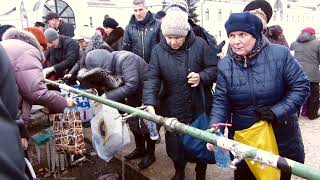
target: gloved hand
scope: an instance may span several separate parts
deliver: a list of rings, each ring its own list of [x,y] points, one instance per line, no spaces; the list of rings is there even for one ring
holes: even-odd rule
[[[271,111],[270,107],[260,107],[258,108],[257,108],[255,112],[256,112],[256,114],[260,121],[261,120],[266,121],[270,123],[274,123],[276,121],[276,117],[274,113]]]

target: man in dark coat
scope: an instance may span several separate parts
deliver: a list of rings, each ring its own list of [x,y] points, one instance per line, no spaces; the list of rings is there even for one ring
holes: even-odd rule
[[[216,69],[217,61],[217,57],[202,38],[196,37],[188,22],[188,14],[180,9],[171,9],[164,18],[161,25],[162,34],[160,43],[153,48],[149,68],[148,76],[144,85],[143,102],[148,108],[149,112],[154,113],[154,107],[161,105],[160,114],[166,117],[176,117],[181,123],[189,124],[198,112],[194,109],[202,105],[196,100],[199,96],[200,88],[204,88],[207,107],[206,109],[201,109],[203,113],[209,113],[210,106],[212,99],[212,85],[216,78],[217,73]],[[184,179],[184,171],[187,162],[193,160],[190,154],[185,153],[183,145],[181,141],[181,137],[178,133],[166,131],[165,137],[167,154],[173,161],[176,172],[172,179],[177,180]],[[205,179],[207,164],[196,160],[196,166],[195,170],[197,179]],[[161,82],[163,82],[163,97],[159,98],[158,94],[160,91]]]
[[[90,70],[87,72],[80,70],[78,74],[78,78],[81,82],[90,84],[99,89],[102,89],[107,99],[125,103],[126,104],[134,107],[138,107],[142,105],[142,89],[144,80],[148,70],[148,64],[140,57],[132,52],[124,51],[118,51],[110,52],[104,49],[97,49],[89,52],[86,57],[85,64],[85,69]],[[136,145],[136,149],[131,153],[124,157],[128,160],[144,157],[138,165],[140,169],[144,169],[150,166],[155,160],[155,145],[154,141],[150,139],[150,135],[144,122],[138,118],[132,118],[128,120],[130,129],[133,133]],[[116,85],[111,85],[109,78],[104,78],[105,80],[98,82],[99,77],[107,77],[107,73],[113,76],[120,76],[123,83],[119,83]],[[94,71],[100,71],[105,73],[96,73],[96,76],[92,75],[92,78],[87,80],[87,82],[83,82],[82,79],[85,79],[86,74],[90,74]]]
[[[156,20],[151,13],[147,8],[144,0],[133,0],[133,6],[134,14],[131,18],[127,27],[126,27],[123,39],[123,50],[130,51],[138,55],[144,59],[148,64],[149,62],[152,49],[159,41],[160,25],[160,21]]]
[[[45,35],[48,43],[48,50],[46,55],[46,59],[49,60],[50,66],[52,67],[48,67],[43,70],[45,76],[48,76],[52,74],[55,74],[56,78],[62,78],[68,71],[72,69],[72,68],[79,59],[79,45],[76,41],[71,38],[67,36],[59,36],[56,30],[50,28],[45,31]]]
[[[74,36],[74,26],[70,24],[65,22],[61,19],[59,19],[59,14],[55,13],[51,11],[49,11],[46,16],[45,18],[45,22],[47,23],[49,28],[53,28],[57,30],[60,36],[61,35],[72,37]]]
[[[20,138],[17,126],[14,119],[17,119],[18,113],[18,99],[17,95],[18,93],[15,80],[10,61],[4,49],[0,45],[0,80],[2,84],[0,90],[0,138],[1,136],[0,145],[0,179],[10,180],[11,179],[27,179],[24,173],[25,164],[23,154]]]
[[[122,49],[122,43],[123,39],[124,31],[121,27],[117,26],[119,25],[117,21],[116,21],[112,18],[105,18],[103,22],[103,24],[104,30],[107,36],[105,40],[105,41],[114,51],[118,51]]]

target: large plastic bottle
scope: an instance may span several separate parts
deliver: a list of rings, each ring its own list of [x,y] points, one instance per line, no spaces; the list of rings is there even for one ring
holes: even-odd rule
[[[157,140],[159,137],[158,131],[157,130],[156,123],[150,121],[149,120],[146,124],[149,130],[150,135],[150,139],[153,140]]]
[[[230,155],[229,151],[223,149],[217,146],[214,146],[215,151],[214,152],[216,163],[217,166],[221,168],[229,168],[230,166],[231,161],[230,156]],[[220,136],[224,136],[223,135],[219,130],[217,133],[216,131],[216,135]]]

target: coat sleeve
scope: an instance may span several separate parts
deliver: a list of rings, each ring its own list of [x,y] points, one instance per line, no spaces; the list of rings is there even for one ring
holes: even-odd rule
[[[159,94],[161,84],[160,75],[161,77],[159,61],[156,48],[153,48],[151,55],[149,67],[146,79],[144,83],[143,96],[143,101],[145,105],[150,105],[155,106],[159,104],[158,94]]]
[[[66,53],[65,59],[64,59],[59,63],[53,66],[56,72],[60,73],[61,72],[64,70],[68,69],[70,70],[74,65],[77,61],[79,57],[79,46],[76,41],[72,40],[71,40],[67,43],[66,47],[68,47],[64,50],[68,51]]]
[[[218,75],[215,90],[213,103],[210,115],[210,125],[215,123],[219,123],[226,122],[230,119],[231,108],[230,101],[228,97],[227,86],[227,82],[226,77],[223,71],[219,67],[218,69]]]
[[[206,85],[209,85],[216,81],[217,77],[217,69],[218,57],[216,53],[214,51],[210,50],[208,45],[203,41],[203,63],[204,67],[203,71],[199,72],[200,78],[202,82]]]
[[[129,30],[129,24],[125,29],[123,38],[122,49],[128,51],[132,52],[132,43]]]
[[[298,112],[300,108],[303,104],[310,93],[309,81],[300,64],[293,57],[290,53],[288,49],[286,49],[286,58],[283,65],[283,73],[282,73],[287,89],[287,91],[281,101],[273,106],[271,109],[276,116],[278,121],[280,122],[287,119],[291,114]]]
[[[118,101],[119,101],[133,94],[138,90],[139,86],[139,78],[140,80],[139,74],[139,70],[138,61],[137,61],[134,59],[125,59],[121,64],[123,83],[124,81],[123,85],[115,89],[109,91],[105,93],[107,98],[111,100]]]
[[[56,91],[52,91],[48,90],[44,82],[41,65],[39,61],[39,65],[35,68],[18,72],[16,72],[16,80],[18,87],[20,93],[22,97],[32,104],[36,104],[41,105],[48,108],[52,113],[58,113],[63,112],[63,111],[67,106],[67,100]],[[30,56],[23,55],[20,60],[25,60],[23,59],[29,58],[30,60]],[[38,59],[34,59],[35,62]]]

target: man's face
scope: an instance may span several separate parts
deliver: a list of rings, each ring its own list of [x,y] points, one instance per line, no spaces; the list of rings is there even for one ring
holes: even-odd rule
[[[231,32],[229,35],[229,43],[231,48],[234,53],[241,56],[245,56],[252,52],[253,49],[256,42],[256,39],[250,34],[246,32],[240,31],[234,31],[236,32]]]
[[[50,49],[51,46],[53,48],[57,48],[59,44],[59,38],[55,40],[50,43],[48,41],[47,45]]]
[[[59,19],[51,19],[47,21],[49,27],[52,28],[57,29],[59,25]]]
[[[169,46],[173,49],[178,49],[184,44],[186,37],[187,36],[165,36],[166,41]]]
[[[133,5],[134,14],[137,21],[143,21],[145,18],[148,12],[148,9],[143,5],[145,4],[140,4],[136,5]]]

